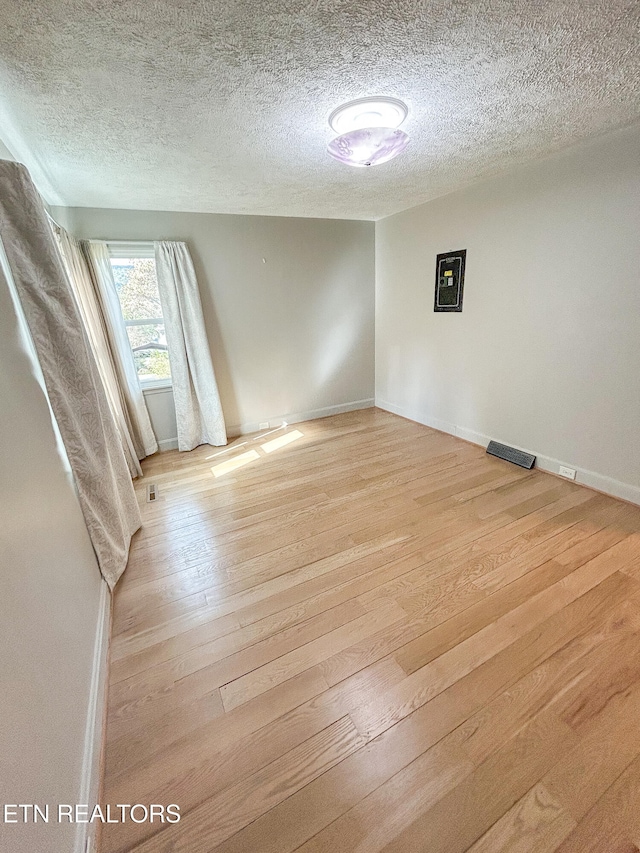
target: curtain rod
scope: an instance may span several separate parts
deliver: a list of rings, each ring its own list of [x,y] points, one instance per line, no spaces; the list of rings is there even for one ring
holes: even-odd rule
[[[97,242],[122,246],[134,246],[147,245],[145,246],[153,245],[155,241],[153,239],[141,240],[119,240],[115,239],[99,240],[94,238],[87,241],[88,242]],[[45,212],[51,223],[58,228],[66,231],[66,229],[52,217],[49,211],[45,207]]]
[[[46,208],[45,207],[45,212],[48,218],[53,225],[64,230],[63,227],[54,219]]]
[[[156,242],[152,239],[140,240],[121,240],[111,238],[113,239],[107,239],[102,241],[98,240],[88,241],[91,242],[105,242],[108,244],[115,244],[123,246],[136,246],[142,244],[148,245]]]

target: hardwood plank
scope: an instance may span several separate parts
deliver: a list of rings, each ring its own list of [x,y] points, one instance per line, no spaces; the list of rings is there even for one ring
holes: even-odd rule
[[[637,853],[640,836],[640,757],[637,757],[605,792],[574,830],[557,849],[558,853]]]
[[[169,853],[182,853],[205,853],[260,815],[329,769],[360,746],[361,740],[349,718],[345,717],[302,744],[286,753],[253,775],[224,790],[221,794],[189,812],[181,821],[132,849],[139,853]],[[127,850],[129,846],[122,846],[120,850]],[[144,828],[153,828],[150,824]]]
[[[126,823],[104,826],[100,853],[171,851],[234,853],[292,853],[296,850],[474,851],[635,850],[638,840],[636,789],[640,734],[640,509],[538,471],[526,471],[486,455],[483,449],[374,408],[297,425],[295,440],[266,453],[262,445],[273,437],[244,436],[223,450],[202,446],[187,454],[172,452],[143,461],[145,480],[135,484],[145,525],[132,544],[129,566],[115,594],[104,789],[107,802],[178,802],[183,819],[175,826]],[[253,450],[251,463],[214,478],[211,467]],[[150,480],[161,488],[158,503],[146,504],[143,489]]]
[[[169,711],[153,721],[151,737],[149,725],[144,720],[136,719],[125,726],[107,725],[105,759],[105,790],[106,792],[118,776],[161,752],[165,751],[176,741],[186,737],[197,736],[197,732],[204,726],[219,718],[225,712],[218,689],[210,693],[206,693],[193,701]],[[324,690],[326,686],[324,682],[318,691]]]
[[[627,538],[600,556],[588,562],[474,634],[409,676],[406,680],[373,703],[357,711],[354,719],[361,733],[369,737],[380,732],[436,695],[448,686],[508,646],[532,628],[615,573],[620,566],[633,555],[632,545]]]
[[[326,690],[328,686],[320,671],[309,670],[262,695],[260,701],[246,703],[233,714],[227,714],[212,721],[203,716],[193,735],[182,739],[178,733],[173,743],[159,752],[153,734],[155,727],[146,725],[131,729],[127,727],[112,731],[113,715],[109,715],[107,738],[107,762],[111,761],[113,769],[105,778],[105,792],[121,783],[120,776],[127,772],[127,778],[134,778],[131,769],[144,774],[149,766],[156,784],[165,784],[167,780],[202,761],[202,756],[215,755],[217,751],[233,744]],[[159,725],[172,716],[171,714],[159,718]],[[143,791],[140,777],[136,774],[137,783]]]
[[[187,631],[194,630],[203,625],[208,640],[223,636],[240,628],[240,622],[235,614],[228,614],[218,618],[212,612],[212,608],[205,604],[201,611],[181,619],[175,620],[148,628],[140,628],[131,633],[122,633],[113,637],[110,649],[111,659],[114,664],[123,659],[132,657],[151,647],[172,639]]]
[[[482,578],[500,566],[524,563],[528,570],[547,560],[549,551],[555,557],[560,551],[560,546],[566,545],[567,528],[574,528],[581,517],[590,510],[593,499],[584,504],[584,495],[577,496],[582,504],[576,507],[576,496],[572,495],[569,499],[559,500],[547,505],[547,511],[538,515],[530,514],[527,520],[505,525],[497,533],[491,533],[481,537],[469,546],[459,548],[435,559],[431,552],[419,569],[395,582],[385,584],[361,599],[366,606],[381,597],[396,597],[404,601],[403,605],[410,614],[418,612],[432,602],[432,580],[456,570],[471,581]],[[539,545],[552,537],[554,545],[541,553]]]
[[[329,825],[298,848],[301,853],[334,850],[357,850],[378,851],[395,838],[412,820],[416,813],[436,803],[459,784],[472,771],[472,764],[461,755],[453,753],[445,746],[436,745],[413,761]],[[386,816],[384,820],[378,819],[382,813]]]
[[[510,853],[515,850],[521,853],[552,853],[577,825],[560,803],[541,784],[537,784],[501,818],[474,844],[468,849],[468,853]]]
[[[585,668],[584,658],[588,653],[602,655],[604,646],[608,645],[610,658],[612,643],[634,631],[635,623],[620,618],[619,608],[627,605],[623,602],[615,608],[607,621],[608,628],[603,636],[599,618],[590,618],[590,629],[572,642],[562,645],[552,656],[486,705],[475,675],[469,676],[464,694],[460,689],[465,679],[382,734],[310,787],[262,818],[222,846],[221,850],[263,849],[257,846],[260,838],[269,838],[266,850],[291,851],[345,813],[361,799],[413,760],[420,752],[437,743],[451,755],[465,753],[477,766],[511,738],[535,715],[550,705],[555,697],[566,695],[567,680],[577,689],[578,680],[576,674]],[[454,701],[445,706],[439,700],[449,693],[454,694]],[[495,674],[503,678],[506,667],[503,660],[502,666],[494,668]],[[480,685],[491,684],[492,678],[485,675]],[[475,709],[466,722],[459,723]],[[329,850],[332,842],[326,841]],[[494,681],[493,690],[499,685]]]
[[[447,591],[438,595],[437,591],[449,582],[445,575],[460,567],[459,575],[463,582],[473,579],[476,564],[467,558],[470,546],[464,546],[459,553],[453,552],[443,561],[438,558],[420,567],[418,572],[420,589],[430,583],[434,592],[423,595],[417,594],[416,599],[420,598],[420,608],[416,613],[414,604],[410,604],[410,597],[405,594],[409,575],[402,574],[394,583],[394,591],[402,591],[403,609],[415,612],[415,617],[404,625],[381,632],[364,642],[336,654],[322,666],[328,680],[334,683],[382,656],[390,654],[455,615],[456,611],[463,609],[484,598],[485,594],[474,588],[460,589],[460,605],[453,601]],[[389,583],[380,588],[385,593],[379,598],[364,597],[364,606],[389,598]],[[485,547],[482,536],[471,547],[481,554]],[[471,578],[467,577],[465,564],[471,567]],[[495,543],[495,537],[492,533],[486,541]],[[427,609],[430,601],[433,609]],[[558,571],[558,578],[563,574]]]
[[[216,605],[209,606],[178,622],[174,620],[121,639],[115,661],[127,657],[127,667],[132,674],[202,644],[220,639],[220,646],[237,650],[335,607],[353,598],[391,576],[421,563],[423,558],[420,554],[393,559],[407,539],[392,538],[389,543],[383,542],[345,565],[332,568],[306,580],[299,574],[290,573],[287,579],[288,587],[281,582],[277,591],[247,604],[231,614],[216,618],[213,614]]]
[[[607,657],[608,682],[612,686],[617,682],[618,690],[609,692],[595,713],[582,718],[572,727],[580,737],[580,743],[548,772],[543,781],[549,791],[559,798],[573,818],[580,821],[605,793],[608,788],[640,752],[640,728],[637,721],[640,717],[640,683],[636,672],[631,680],[627,676],[625,664],[617,666],[616,661],[627,661],[632,654],[635,660],[640,656],[640,643],[636,635],[617,650],[617,655]],[[597,693],[597,684],[585,677],[586,684],[571,706],[562,715],[565,721],[571,720],[575,707],[584,701],[584,695]]]
[[[567,726],[552,715],[542,714],[535,718],[511,740],[479,766],[477,770],[431,807],[420,811],[406,828],[382,849],[390,853],[403,853],[408,850],[435,853],[462,853],[477,840],[519,800],[554,761],[575,743],[575,737]]]
[[[224,587],[182,596],[182,587],[175,593],[178,597],[149,610],[144,607],[144,595],[140,595],[140,600],[134,608],[125,604],[121,608],[127,615],[120,620],[120,633],[140,631],[164,624],[168,621],[179,622],[200,616],[204,610],[208,617],[220,618],[267,599],[306,581],[363,559],[378,551],[399,546],[411,538],[410,533],[391,533],[375,537],[359,545],[353,545],[322,559],[311,559],[309,563],[265,580],[262,576],[251,582],[230,582]]]
[[[399,649],[394,655],[407,674],[411,674],[443,653],[548,587],[551,584],[559,581],[588,561],[594,553],[601,553],[619,540],[617,531],[612,535],[590,537],[597,540],[590,551],[583,548],[577,549],[573,560],[566,560],[561,563],[554,559],[539,566],[488,596],[474,595],[473,586],[467,593],[465,602],[468,606],[460,612],[455,612],[445,621]]]
[[[386,606],[382,606],[325,635],[298,648],[225,684],[221,689],[222,702],[227,711],[243,703],[304,670],[320,663],[338,649],[345,647],[370,635],[383,627],[406,619],[406,614],[395,602],[391,602]]]
[[[248,772],[248,768],[254,771],[268,762],[264,757],[282,750],[283,743],[289,748],[350,713],[363,698],[376,696],[376,692],[400,680],[404,675],[393,660],[389,659],[373,666],[329,690],[317,671],[309,670],[225,715],[204,725],[191,736],[177,740],[163,750],[154,752],[150,759],[139,763],[132,769],[109,781],[107,793],[113,800],[145,795],[151,802],[160,799],[179,799],[185,807],[195,805]]]
[[[168,659],[140,668],[135,659],[133,671],[129,671],[129,660],[125,659],[120,666],[114,666],[115,673],[110,698],[113,707],[117,708],[143,695],[149,695],[164,684],[180,682],[204,669],[211,689],[219,687],[276,659],[316,639],[321,638],[338,628],[367,616],[367,611],[355,600],[349,600],[299,624],[295,624],[255,642],[239,643],[239,648],[235,652],[233,641],[229,642],[229,635],[204,644],[198,644],[173,658],[169,652]],[[403,616],[405,611],[399,611],[396,606],[396,612]]]
[[[357,751],[271,810],[215,848],[216,853],[244,853],[255,850],[261,853],[290,853],[327,827],[401,770],[411,764],[424,750],[415,736],[411,723],[407,720]],[[464,759],[436,746],[429,757],[423,761],[423,771],[429,771],[435,776],[432,797],[440,786],[447,785],[447,779],[452,781],[470,765]],[[342,839],[336,850],[349,850]]]

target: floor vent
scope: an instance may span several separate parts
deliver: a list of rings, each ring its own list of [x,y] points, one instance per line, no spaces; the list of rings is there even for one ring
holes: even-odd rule
[[[158,496],[158,490],[155,484],[148,484],[147,487],[147,499],[146,497],[147,502],[152,502],[156,500]]]
[[[533,455],[491,440],[487,448],[487,453],[510,462],[527,469],[532,469],[537,458]]]

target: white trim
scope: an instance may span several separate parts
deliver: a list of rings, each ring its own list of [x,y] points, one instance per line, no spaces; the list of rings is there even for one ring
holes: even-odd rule
[[[163,317],[158,318],[139,319],[131,320],[124,319],[125,327],[131,327],[149,325],[164,325],[165,322]]]
[[[311,410],[305,412],[291,413],[268,418],[255,422],[247,422],[237,425],[227,426],[227,435],[232,438],[261,431],[260,424],[268,421],[270,428],[278,427],[284,422],[291,424],[317,419],[351,411],[373,407],[375,403],[373,397],[362,400]],[[161,451],[176,449],[178,445],[177,437],[157,442]]]
[[[154,243],[151,241],[129,241],[105,240],[110,257],[117,259],[121,258],[128,259],[128,258],[155,259],[155,254]]]
[[[481,446],[486,447],[491,439],[515,447],[520,450],[536,455],[536,468],[558,475],[560,466],[576,469],[576,482],[621,499],[640,505],[640,487],[620,481],[603,474],[580,467],[571,462],[562,461],[536,452],[534,448],[523,448],[512,443],[508,438],[485,435],[463,427],[433,418],[428,415],[407,410],[376,397],[375,405],[382,409]]]
[[[79,804],[88,804],[90,808],[98,802],[100,787],[101,758],[106,700],[107,675],[110,621],[111,598],[106,582],[102,581],[101,585],[96,634],[95,638],[89,701],[85,734],[84,752],[78,800]],[[97,824],[84,824],[77,824],[74,853],[84,853],[88,848],[88,839],[94,836]]]
[[[373,407],[375,403],[374,398],[369,398],[337,405],[311,410],[305,412],[289,413],[270,418],[265,417],[259,421],[227,426],[227,433],[229,437],[235,437],[260,431],[260,424],[268,422],[271,427],[277,427],[284,421],[288,424],[293,424],[356,410]]]
[[[150,380],[146,381],[140,380],[140,383],[143,394],[152,394],[162,392],[172,391],[172,381],[168,379],[157,379],[155,380]]]

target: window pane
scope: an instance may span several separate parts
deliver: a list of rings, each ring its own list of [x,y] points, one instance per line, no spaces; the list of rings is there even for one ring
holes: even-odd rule
[[[127,331],[132,348],[137,371],[141,380],[171,379],[170,366],[163,324],[148,324],[150,325],[128,326]]]
[[[131,320],[162,317],[162,311],[160,303],[155,268],[155,261],[151,258],[136,258],[132,259],[110,259],[117,291],[125,320]]]
[[[151,258],[112,258],[111,263],[118,296],[125,321],[143,320],[161,318],[162,314],[155,269],[155,260]],[[141,380],[171,380],[170,366],[163,323],[146,323],[142,325],[127,326],[127,332],[132,348],[137,371]]]

